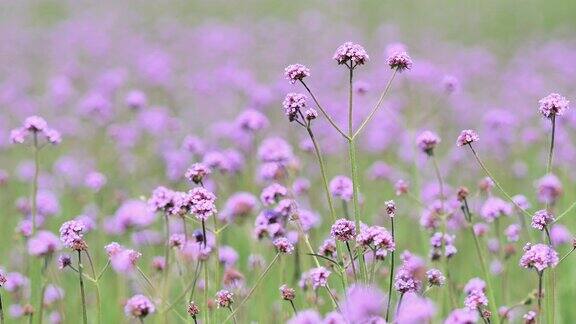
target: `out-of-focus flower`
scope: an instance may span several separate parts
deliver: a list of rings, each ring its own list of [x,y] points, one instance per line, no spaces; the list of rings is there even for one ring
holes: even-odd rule
[[[143,318],[150,314],[155,313],[155,307],[153,303],[145,295],[137,294],[132,297],[126,301],[126,303],[124,307],[124,311],[126,315],[136,318]]]

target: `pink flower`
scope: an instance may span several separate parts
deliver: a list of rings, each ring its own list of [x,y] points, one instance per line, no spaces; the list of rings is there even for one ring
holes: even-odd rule
[[[433,132],[429,131],[424,131],[416,138],[416,142],[419,148],[425,153],[432,156],[434,148],[442,141],[441,140],[438,136],[438,135]]]
[[[524,249],[524,253],[520,260],[520,266],[528,269],[533,268],[540,272],[549,267],[554,267],[559,263],[558,253],[553,249],[547,245],[543,244],[533,244],[527,243]]]
[[[83,238],[85,227],[84,223],[76,220],[71,220],[63,223],[60,229],[60,239],[66,247],[70,248],[74,250],[82,250],[86,248],[86,243]]]
[[[346,219],[339,219],[331,226],[331,236],[338,240],[343,241],[348,241],[354,239],[356,233],[355,226],[354,222]]]
[[[569,109],[569,101],[564,97],[556,93],[552,93],[547,96],[539,100],[539,111],[543,117],[547,118],[551,118],[555,116],[559,116],[563,115],[566,110]]]
[[[308,76],[310,76],[310,70],[305,66],[301,64],[294,64],[287,66],[285,69],[285,73],[286,79],[288,79],[291,84],[293,84],[302,79]]]
[[[155,307],[153,303],[144,295],[138,294],[128,299],[124,307],[125,314],[128,316],[131,316],[135,318],[143,318],[150,314],[155,313]]]
[[[466,130],[462,130],[460,134],[457,139],[457,145],[459,146],[463,146],[475,142],[479,141],[479,137],[477,133],[473,130],[468,129]]]
[[[369,59],[368,55],[364,48],[360,45],[350,42],[346,42],[338,47],[333,55],[333,59],[337,61],[339,65],[340,64],[344,64],[348,65],[352,68],[358,65],[362,65],[366,63]]]
[[[387,58],[387,63],[390,67],[391,69],[395,69],[399,72],[403,72],[402,71],[411,69],[413,63],[410,57],[406,52],[402,51],[397,51],[399,52],[395,52]]]

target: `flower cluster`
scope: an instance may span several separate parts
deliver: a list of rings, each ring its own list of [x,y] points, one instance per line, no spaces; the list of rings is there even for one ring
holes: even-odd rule
[[[310,70],[305,66],[301,64],[294,64],[287,66],[285,69],[285,73],[286,79],[288,79],[291,84],[293,84],[302,79],[308,76],[310,76]]]
[[[353,240],[356,234],[356,230],[354,222],[346,219],[339,219],[331,226],[331,236],[336,239],[342,241],[348,241]]]
[[[539,111],[542,116],[546,118],[552,118],[556,116],[562,116],[567,109],[569,109],[569,102],[566,98],[559,94],[555,93],[552,93],[547,96],[539,100]]]
[[[66,222],[62,224],[59,231],[60,235],[60,239],[65,247],[75,250],[84,250],[87,246],[83,236],[86,228],[83,222],[74,220]]]
[[[61,136],[59,132],[51,128],[49,128],[47,123],[42,117],[36,116],[30,116],[25,119],[23,123],[22,127],[18,128],[12,130],[10,134],[10,142],[17,144],[23,144],[30,135],[34,136],[35,140],[38,140],[38,136],[44,136],[47,142],[55,145],[61,143]],[[39,143],[35,143],[36,146]]]
[[[125,313],[127,316],[131,316],[135,318],[143,318],[150,314],[155,313],[155,308],[154,304],[150,300],[150,299],[143,295],[139,294],[135,295],[126,301],[124,308]]]
[[[550,267],[554,267],[559,263],[558,253],[554,249],[547,245],[543,244],[533,244],[527,243],[524,248],[524,253],[521,258],[519,262],[520,266],[528,269],[532,268],[540,272]]]
[[[346,42],[338,47],[333,55],[333,59],[337,61],[339,65],[343,64],[347,64],[352,68],[358,65],[363,65],[369,60],[369,56],[365,50],[361,45],[350,42]]]
[[[387,59],[387,63],[391,69],[395,69],[399,72],[403,72],[402,71],[411,69],[411,68],[413,64],[412,60],[408,54],[409,53],[407,53],[403,51],[399,51],[391,54]]]
[[[466,145],[479,141],[479,137],[477,133],[473,130],[469,129],[465,129],[467,130],[462,130],[460,134],[457,139],[457,144],[458,146],[462,146]]]
[[[543,230],[554,221],[554,217],[552,213],[547,210],[539,210],[537,211],[536,211],[532,218],[531,225],[534,228],[541,231]]]

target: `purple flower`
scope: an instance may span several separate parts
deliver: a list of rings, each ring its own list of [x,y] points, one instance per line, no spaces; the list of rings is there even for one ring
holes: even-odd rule
[[[554,217],[549,211],[545,210],[538,210],[540,211],[536,211],[532,218],[531,226],[536,229],[542,231],[542,230],[553,222],[554,222]]]
[[[86,187],[87,187],[95,192],[97,192],[101,190],[101,188],[105,186],[107,182],[107,180],[106,176],[101,173],[97,172],[91,172],[86,176],[85,183]]]
[[[195,163],[186,171],[185,176],[185,178],[194,183],[197,184],[201,183],[206,176],[212,173],[209,167],[202,163]]]
[[[187,312],[194,320],[196,317],[200,312],[199,308],[195,303],[194,301],[190,301],[190,302],[187,307]]]
[[[391,69],[395,69],[399,72],[403,72],[402,71],[411,69],[413,63],[411,58],[410,57],[406,52],[402,51],[399,51],[394,53],[387,58],[387,63],[390,67]]]
[[[342,314],[349,323],[367,323],[368,319],[374,316],[378,316],[382,315],[385,308],[386,300],[385,296],[377,287],[371,286],[367,286],[359,284],[356,284],[351,286],[347,289],[345,298],[341,305]]]
[[[282,166],[286,166],[294,157],[291,146],[284,139],[277,137],[272,137],[266,139],[262,141],[258,150],[257,154],[260,161],[265,163],[269,162],[273,162],[278,164]]]
[[[339,65],[344,64],[348,65],[352,68],[358,65],[363,65],[370,59],[364,48],[360,45],[350,42],[346,42],[338,47],[333,55],[333,59],[337,61]]]
[[[456,309],[451,312],[444,322],[444,324],[470,324],[477,323],[478,319],[477,312],[470,310],[467,308],[463,308],[461,309]]]
[[[36,235],[28,240],[28,254],[35,256],[46,256],[51,254],[60,249],[60,243],[58,237],[52,233],[48,231],[39,231]]]
[[[479,137],[477,133],[473,130],[467,129],[466,130],[462,130],[460,134],[457,139],[457,145],[459,146],[463,146],[475,142],[479,141]]]
[[[394,185],[395,193],[398,196],[408,193],[409,185],[405,180],[399,179],[401,180],[396,181]]]
[[[275,239],[273,243],[279,253],[290,254],[292,254],[294,250],[294,246],[288,239],[284,237],[280,237],[280,238]]]
[[[533,268],[540,272],[549,267],[554,267],[559,263],[558,253],[552,248],[547,245],[543,244],[535,244],[527,243],[524,248],[524,253],[521,258],[519,262],[520,266],[528,269]]]
[[[345,201],[351,201],[353,194],[353,186],[352,182],[348,177],[344,176],[336,176],[330,181],[329,188],[331,193],[333,197],[339,198]]]
[[[509,242],[515,242],[519,240],[521,229],[520,225],[516,224],[510,224],[505,230],[505,234]]]
[[[234,294],[230,292],[227,290],[221,290],[216,293],[215,303],[216,302],[218,308],[228,308],[234,302],[233,299]]]
[[[269,206],[277,202],[280,198],[286,197],[288,193],[287,188],[277,183],[273,183],[263,189],[260,198],[262,202],[265,206]]]
[[[307,310],[300,311],[292,317],[292,318],[288,320],[287,324],[315,324],[322,323],[322,318],[319,313],[315,310],[311,309],[307,309]]]
[[[60,234],[60,239],[64,245],[64,246],[78,251],[83,250],[87,247],[86,243],[83,238],[85,227],[84,223],[76,220],[71,220],[63,223],[59,230]]]
[[[230,267],[235,265],[239,257],[237,252],[232,247],[228,246],[223,246],[219,248],[218,253],[219,261],[227,267]]]
[[[246,132],[250,132],[254,133],[261,130],[265,129],[269,126],[269,122],[265,115],[258,111],[253,109],[246,109],[237,117],[236,122],[240,129]]]
[[[206,220],[210,216],[217,212],[215,205],[216,196],[211,192],[207,190],[202,187],[196,187],[189,191],[188,194],[190,198],[191,206],[191,212],[200,220]]]
[[[318,268],[314,268],[309,271],[309,276],[311,280],[312,286],[315,289],[326,286],[328,282],[328,277],[330,276],[331,272],[325,268],[323,267],[316,267]]]
[[[539,111],[543,117],[547,118],[551,118],[555,116],[562,116],[567,109],[569,109],[569,101],[564,97],[556,93],[552,93],[547,96],[539,100]]]
[[[391,252],[395,250],[395,244],[394,240],[392,236],[384,227],[378,226],[367,226],[361,223],[361,229],[356,239],[357,243],[362,246],[367,247],[373,246],[376,248],[381,248]]]
[[[467,295],[464,302],[465,306],[471,310],[477,310],[488,305],[488,300],[483,290],[471,290]]]
[[[254,212],[258,205],[258,201],[255,196],[248,192],[238,192],[231,195],[226,202],[221,213],[219,214],[219,218],[229,220],[227,221],[232,221],[238,218],[242,218],[247,216]]]
[[[339,219],[331,226],[331,236],[338,240],[343,241],[348,241],[354,239],[356,233],[355,226],[354,222],[346,219]]]
[[[506,202],[499,198],[493,197],[489,197],[486,201],[481,208],[480,215],[486,222],[491,223],[496,219],[503,216],[508,216],[512,214],[513,209],[512,205]]]
[[[138,252],[131,249],[126,249],[117,243],[113,242],[104,247],[109,257],[112,268],[118,273],[123,274],[129,274],[136,268],[136,264],[142,255],[142,254]]]
[[[394,201],[392,200],[388,200],[390,201],[385,201],[384,203],[386,210],[387,215],[391,218],[394,218],[396,214],[396,205]]]
[[[428,284],[431,286],[440,286],[444,285],[446,279],[442,272],[440,270],[436,269],[431,269],[426,272],[426,273]]]
[[[417,145],[420,149],[421,150],[428,155],[433,155],[433,151],[437,144],[441,142],[441,140],[436,133],[434,133],[430,131],[423,131],[416,139],[416,143]]]
[[[527,324],[535,324],[537,319],[537,314],[536,312],[531,310],[532,311],[529,311],[521,317],[524,319],[524,323]]]
[[[63,289],[55,285],[51,284],[47,286],[46,285],[46,289],[44,293],[43,299],[44,305],[48,305],[48,306],[59,300],[63,300],[64,299],[64,295],[65,293]]]
[[[306,102],[307,96],[303,94],[299,93],[288,93],[285,98],[282,104],[286,115],[291,122],[298,119],[300,113],[306,109]]]
[[[554,204],[559,197],[563,194],[563,187],[561,182],[556,176],[552,174],[548,174],[538,180],[537,184],[537,188],[538,198],[540,202],[548,204]]]
[[[131,109],[135,110],[139,110],[147,106],[148,101],[147,97],[145,93],[139,90],[132,90],[126,95],[125,100],[125,102],[127,106]]]
[[[146,296],[139,294],[132,297],[126,301],[126,303],[124,307],[124,311],[127,316],[131,316],[135,318],[143,318],[150,314],[155,313],[155,307],[153,303]]]
[[[294,289],[289,287],[285,284],[283,284],[279,289],[281,293],[281,295],[283,299],[288,301],[296,299],[295,298],[295,291]]]
[[[563,244],[572,243],[573,243],[573,237],[569,230],[563,225],[559,224],[556,224],[551,227],[550,232],[550,236],[552,243],[553,246],[558,246]]]
[[[306,77],[310,76],[310,70],[305,66],[301,64],[294,64],[286,66],[284,74],[287,80],[292,84],[296,83],[299,80],[301,80]]]
[[[407,293],[404,297],[403,302],[398,310],[397,316],[395,322],[399,324],[428,323],[432,321],[436,312],[436,309],[433,303],[429,299],[418,296],[416,293]]]
[[[30,116],[25,119],[23,123],[23,128],[31,132],[43,132],[48,127],[47,123],[42,117],[36,116]]]

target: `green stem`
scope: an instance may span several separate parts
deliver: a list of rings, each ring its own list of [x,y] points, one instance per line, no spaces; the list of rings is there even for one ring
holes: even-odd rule
[[[555,137],[556,121],[555,114],[553,114],[551,120],[552,126],[552,130],[550,146],[548,158],[546,173],[548,174],[551,172],[552,166],[553,155],[554,149]]]
[[[0,324],[4,324],[4,314],[2,300],[1,293],[0,295]]]
[[[84,287],[83,274],[83,267],[81,257],[81,250],[77,250],[78,260],[78,265],[79,281],[81,297],[82,307],[83,324],[87,324],[88,322],[87,318],[86,305],[85,291]]]
[[[34,168],[34,174],[32,183],[31,202],[32,229],[32,236],[36,229],[37,205],[38,182],[39,174],[39,155],[38,136],[36,132],[34,132],[33,137],[33,146]]]
[[[317,99],[310,89],[302,79],[300,81],[307,91],[309,93],[319,109],[332,126],[345,138],[349,140],[349,136],[345,134],[342,130],[333,120],[328,114],[324,108],[320,105]]]
[[[388,296],[387,306],[386,311],[386,315],[385,319],[388,323],[390,310],[392,295],[392,290],[394,277],[395,255],[395,251],[391,251],[391,261],[389,277]],[[395,242],[394,217],[391,217],[391,232],[394,243]]]
[[[474,240],[476,250],[480,263],[480,265],[484,279],[486,283],[487,290],[489,299],[489,307],[492,314],[498,314],[497,306],[495,296],[493,292],[489,274],[487,268],[487,267],[480,244],[479,240],[475,233],[473,228],[469,222],[469,227]],[[497,322],[498,324],[498,319]]]
[[[248,300],[265,277],[272,267],[280,257],[280,253],[277,253],[274,258],[267,267],[261,275],[259,276],[254,285],[250,290],[246,296],[239,304],[233,312],[225,319],[224,323],[228,322],[232,317],[233,319],[236,313]]]

